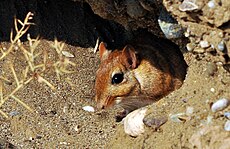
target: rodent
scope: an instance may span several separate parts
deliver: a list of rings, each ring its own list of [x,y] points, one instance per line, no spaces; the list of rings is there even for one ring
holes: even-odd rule
[[[112,51],[107,49],[105,43],[101,42],[99,46],[100,65],[96,73],[95,90],[96,95],[95,98],[97,105],[99,109],[106,109],[116,104],[120,105],[128,112],[132,111],[143,106],[145,106],[154,102],[167,95],[174,90],[179,88],[182,84],[185,78],[186,74],[187,65],[183,58],[182,52],[178,52],[179,48],[169,41],[165,40],[161,42],[156,38],[157,42],[153,42],[152,39],[145,38],[140,38],[129,44],[128,44],[123,48]]]

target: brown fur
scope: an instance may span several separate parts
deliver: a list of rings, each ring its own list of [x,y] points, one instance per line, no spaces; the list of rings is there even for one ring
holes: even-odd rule
[[[108,52],[106,48],[104,43],[101,43],[99,48],[101,63],[97,71],[96,78],[95,91],[96,89],[96,95],[95,99],[98,104],[98,108],[105,109],[112,106],[119,100],[121,102],[119,103],[125,110],[131,111],[135,109],[146,105],[158,100],[172,91],[180,87],[185,77],[186,71],[187,66],[183,59],[182,55],[178,55],[175,51],[176,49],[171,48],[167,45],[162,47],[149,44],[139,44],[137,43],[130,45],[125,46],[122,50],[116,50],[112,52]],[[112,84],[112,76],[117,73],[124,73],[124,81],[118,84]]]

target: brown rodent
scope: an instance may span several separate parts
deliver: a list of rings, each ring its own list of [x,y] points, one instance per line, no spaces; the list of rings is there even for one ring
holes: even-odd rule
[[[117,104],[121,105],[125,110],[129,111],[129,112],[138,108],[152,103],[167,95],[172,91],[179,88],[182,84],[186,74],[187,65],[183,58],[182,53],[178,52],[179,48],[178,48],[172,43],[165,40],[161,43],[159,42],[155,43],[144,39],[139,40],[135,41],[131,44],[125,46],[123,49],[111,51],[106,49],[105,43],[101,42],[99,46],[99,53],[101,62],[96,74],[96,80],[95,85],[96,95],[95,99],[97,103],[99,109],[105,109]]]

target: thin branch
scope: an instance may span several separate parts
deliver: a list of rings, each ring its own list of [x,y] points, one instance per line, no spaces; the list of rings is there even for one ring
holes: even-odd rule
[[[10,67],[12,72],[14,76],[14,78],[17,84],[18,87],[19,85],[20,84],[16,74],[15,71],[13,64],[11,62]]]
[[[21,100],[13,95],[11,95],[12,98],[23,106],[28,110],[31,112],[33,112],[35,111],[31,108]]]
[[[0,114],[1,114],[6,118],[8,118],[8,115],[6,113],[1,110],[0,109]]]

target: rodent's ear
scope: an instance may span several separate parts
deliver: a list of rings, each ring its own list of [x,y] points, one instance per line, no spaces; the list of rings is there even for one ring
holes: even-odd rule
[[[122,56],[121,58],[122,62],[126,65],[127,68],[131,68],[133,69],[137,68],[137,67],[139,63],[137,56],[134,49],[131,45],[126,45],[123,50],[122,52]]]
[[[99,51],[100,59],[101,61],[107,57],[110,52],[110,50],[109,52],[106,48],[107,45],[105,44],[107,43],[101,42],[99,46]]]

